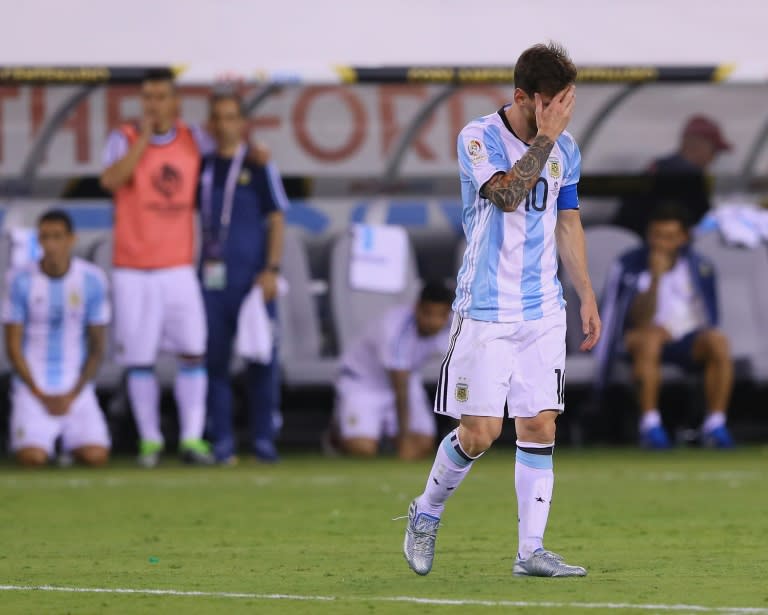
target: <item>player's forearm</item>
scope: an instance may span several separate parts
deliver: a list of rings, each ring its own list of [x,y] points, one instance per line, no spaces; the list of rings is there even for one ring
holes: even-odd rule
[[[267,244],[267,267],[279,267],[282,259],[284,236],[284,215],[280,212],[275,212],[269,215],[268,223]]]
[[[41,392],[36,383],[32,375],[23,353],[21,339],[21,334],[13,330],[13,328],[6,326],[5,334],[6,338],[6,353],[15,374],[30,390],[35,396],[39,396]]]
[[[527,151],[507,173],[495,175],[483,186],[481,195],[493,203],[504,212],[514,212],[526,197],[540,176],[549,155],[554,145],[554,139],[544,134],[537,134]]]
[[[125,156],[103,171],[100,180],[101,186],[107,191],[114,192],[131,180],[135,169],[149,141],[141,135],[134,144],[129,149]]]
[[[409,373],[401,371],[391,371],[390,378],[395,398],[395,402],[399,429],[400,436],[407,431],[409,423],[408,386]]]
[[[569,279],[575,290],[582,304],[589,301],[595,301],[595,296],[588,270],[585,238],[578,211],[564,211],[559,214],[556,230],[556,238],[559,255]]]
[[[73,395],[78,395],[84,388],[87,384],[95,379],[104,356],[104,332],[100,331],[90,333],[86,360],[85,360],[76,384],[72,391]]]
[[[645,327],[651,323],[655,314],[657,305],[658,283],[658,279],[653,278],[651,282],[651,285],[647,291],[637,294],[632,303],[630,310],[630,319],[634,327]]]

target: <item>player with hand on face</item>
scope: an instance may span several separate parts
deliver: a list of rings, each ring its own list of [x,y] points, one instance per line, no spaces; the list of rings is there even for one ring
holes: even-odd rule
[[[207,376],[204,361],[206,342],[206,321],[201,291],[194,267],[196,197],[201,155],[210,145],[208,137],[198,128],[189,126],[178,118],[178,94],[170,71],[157,71],[149,74],[142,84],[141,95],[143,116],[139,125],[128,123],[111,132],[105,147],[101,185],[114,195],[114,227],[113,282],[116,313],[115,324],[116,358],[127,370],[127,390],[140,438],[138,462],[145,467],[156,467],[165,444],[160,427],[159,387],[154,370],[157,357],[161,350],[172,352],[178,357],[178,369],[174,386],[179,415],[181,457],[188,464],[208,465],[214,462],[209,445],[202,439],[206,415]]]
[[[467,245],[458,277],[450,342],[442,367],[434,411],[459,419],[460,425],[441,442],[423,493],[410,504],[403,552],[412,571],[427,575],[432,567],[437,531],[447,498],[452,496],[475,462],[501,433],[504,415],[514,418],[517,437],[515,482],[518,504],[518,551],[512,573],[523,576],[586,576],[585,568],[566,564],[562,557],[543,548],[543,538],[552,499],[555,420],[564,409],[565,303],[557,275],[559,255],[580,299],[584,339],[581,350],[590,350],[599,339],[601,324],[587,268],[584,237],[578,209],[577,185],[580,173],[580,153],[572,136],[565,131],[574,109],[576,70],[563,47],[554,44],[534,46],[524,51],[516,63],[514,100],[496,112],[468,123],[457,139],[463,206],[463,224]]]
[[[706,446],[731,449],[733,441],[726,425],[726,413],[733,383],[733,364],[727,338],[717,326],[718,314],[714,265],[690,247],[689,214],[678,203],[670,202],[661,205],[652,212],[646,233],[646,245],[623,255],[613,270],[606,286],[606,301],[612,304],[612,314],[620,306],[627,306],[626,313],[613,315],[617,328],[622,328],[624,349],[631,357],[641,415],[639,428],[641,444],[646,448],[665,449],[672,445],[663,426],[659,409],[659,393],[662,380],[661,363],[673,363],[685,369],[699,368],[703,371],[708,414],[701,427],[701,441]]]

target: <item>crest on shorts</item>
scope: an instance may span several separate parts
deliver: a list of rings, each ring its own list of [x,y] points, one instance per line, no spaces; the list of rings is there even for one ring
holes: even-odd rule
[[[559,159],[555,158],[551,158],[548,160],[549,170],[549,174],[552,179],[556,179],[560,178],[561,174],[561,167]]]
[[[455,389],[455,400],[462,403],[468,401],[468,385],[465,383],[457,383]]]
[[[488,158],[482,143],[476,139],[470,139],[466,144],[468,154],[472,163],[476,165],[484,161]]]

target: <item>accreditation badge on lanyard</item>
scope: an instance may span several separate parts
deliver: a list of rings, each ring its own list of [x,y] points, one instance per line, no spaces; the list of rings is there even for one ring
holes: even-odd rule
[[[218,236],[214,237],[213,228],[213,192],[214,168],[215,162],[213,158],[208,161],[201,176],[201,209],[203,237],[203,250],[202,277],[203,285],[206,290],[222,290],[226,287],[227,275],[224,255],[234,204],[234,198],[237,182],[241,172],[247,149],[246,144],[241,144],[231,162],[225,181]]]

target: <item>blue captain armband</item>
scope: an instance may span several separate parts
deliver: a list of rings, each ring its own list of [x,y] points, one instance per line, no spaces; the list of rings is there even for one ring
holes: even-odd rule
[[[577,190],[577,184],[572,184],[561,187],[557,200],[557,210],[564,210],[579,209],[579,202]]]

